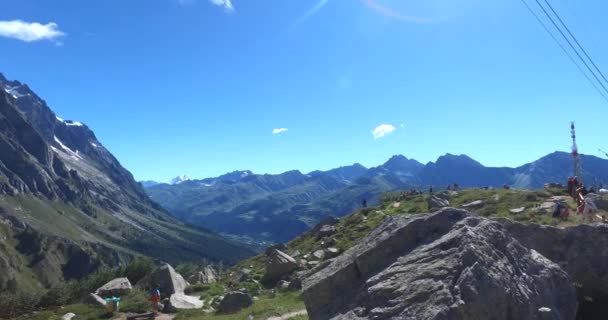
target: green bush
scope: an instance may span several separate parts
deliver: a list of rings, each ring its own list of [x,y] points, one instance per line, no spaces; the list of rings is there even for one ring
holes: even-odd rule
[[[33,311],[35,307],[39,302],[41,297],[39,294],[33,293],[15,292],[17,293],[0,293],[0,318],[7,318],[11,319],[16,317],[18,315],[23,314],[27,312]]]
[[[151,273],[154,267],[153,262],[150,258],[141,257],[136,259],[127,266],[124,271],[124,275],[128,278],[130,282],[134,284],[136,283],[147,275]]]
[[[143,313],[149,311],[151,308],[151,303],[147,294],[145,291],[138,289],[134,289],[125,296],[121,297],[120,308],[121,311],[124,312]]]

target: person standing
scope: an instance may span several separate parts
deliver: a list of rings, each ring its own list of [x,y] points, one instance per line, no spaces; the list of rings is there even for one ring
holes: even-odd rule
[[[154,314],[157,314],[159,310],[158,310],[159,305],[158,305],[161,299],[160,294],[160,290],[157,288],[155,288],[152,293],[151,299],[152,303],[152,310]]]

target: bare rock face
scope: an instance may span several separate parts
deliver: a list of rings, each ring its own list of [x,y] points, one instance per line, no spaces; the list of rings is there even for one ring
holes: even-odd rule
[[[444,209],[435,213],[426,215],[391,217],[357,245],[333,260],[330,265],[305,279],[303,295],[310,319],[542,319],[575,319],[578,305],[575,288],[569,275],[558,266],[537,252],[524,246],[506,230],[500,222],[474,216],[463,210]]]
[[[507,231],[523,245],[538,252],[558,265],[569,274],[576,286],[580,305],[578,319],[608,319],[608,225],[604,224],[586,225],[581,225],[565,228],[558,228],[550,226],[532,224],[528,225],[516,223],[506,219],[498,219]]]
[[[293,271],[298,267],[296,260],[282,251],[274,249],[274,251],[268,256],[266,264],[266,272],[263,279],[263,282],[270,283],[275,283],[283,277],[287,275]]]

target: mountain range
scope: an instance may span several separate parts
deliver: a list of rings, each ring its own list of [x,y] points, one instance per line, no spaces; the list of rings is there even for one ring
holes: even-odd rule
[[[116,266],[127,262],[138,256],[147,256],[168,262],[200,261],[206,259],[231,263],[250,255],[251,251],[206,229],[189,226],[175,218],[148,197],[141,186],[96,137],[92,130],[85,124],[60,118],[26,84],[8,80],[0,73],[0,271],[0,290],[34,290],[41,287],[51,287],[66,280],[79,278],[104,266]]]
[[[457,183],[462,187],[501,187],[505,184],[516,188],[533,189],[542,188],[546,182],[565,182],[572,170],[572,159],[570,154],[565,152],[554,152],[535,161],[516,168],[501,167],[486,167],[468,156],[447,154],[438,158],[435,162],[424,164],[401,155],[395,155],[380,166],[369,168],[356,164],[325,171],[315,171],[305,174],[298,171],[289,171],[278,175],[255,174],[250,171],[237,171],[214,178],[186,181],[176,185],[158,184],[145,189],[151,198],[159,203],[179,219],[207,227],[214,231],[246,241],[266,243],[288,241],[327,216],[342,216],[359,207],[364,200],[373,205],[383,192],[415,188],[425,191],[432,185],[436,190],[446,188],[449,184]],[[582,155],[585,182],[608,182],[608,160]]]

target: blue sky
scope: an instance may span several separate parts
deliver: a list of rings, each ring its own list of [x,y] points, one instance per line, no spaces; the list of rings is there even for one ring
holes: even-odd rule
[[[569,150],[569,121],[577,120],[580,151],[597,156],[597,148],[608,148],[603,135],[608,112],[608,103],[602,99],[518,0],[195,0],[4,0],[0,17],[0,70],[9,78],[27,82],[61,118],[84,122],[95,131],[99,139],[139,179],[167,180],[183,172],[198,179],[238,169],[275,173],[291,169],[310,171],[359,162],[368,166],[378,165],[394,154],[403,154],[422,162],[433,161],[443,153],[467,154],[488,166],[517,166],[556,150]],[[604,40],[608,25],[603,16],[608,9],[606,0],[552,0],[553,5],[599,66],[608,75],[608,46]],[[375,127],[385,128],[373,134]]]

